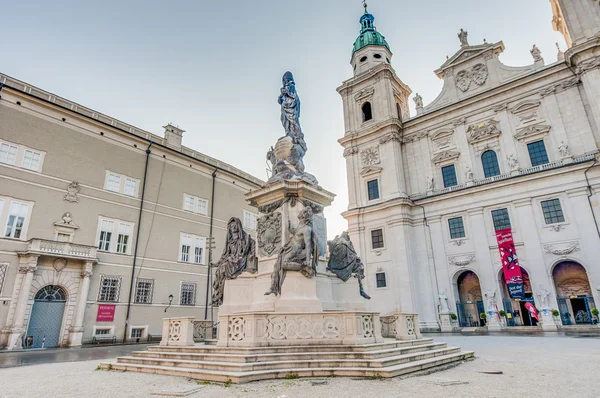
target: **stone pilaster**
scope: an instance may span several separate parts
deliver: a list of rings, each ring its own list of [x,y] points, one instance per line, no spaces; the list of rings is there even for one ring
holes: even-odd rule
[[[82,278],[78,295],[74,322],[69,329],[69,346],[81,346],[83,337],[83,324],[86,307],[87,298],[89,293],[90,281],[92,273],[93,262],[86,262],[83,268],[81,275]]]
[[[26,330],[26,322],[25,315],[29,299],[29,295],[31,290],[34,274],[37,268],[37,263],[39,256],[33,255],[20,257],[20,262],[18,272],[23,275],[16,306],[13,322],[8,339],[7,348],[9,350],[22,348],[22,338]]]

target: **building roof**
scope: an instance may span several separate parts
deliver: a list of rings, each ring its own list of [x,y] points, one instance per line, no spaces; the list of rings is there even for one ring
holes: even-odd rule
[[[352,55],[353,57],[355,52],[367,46],[371,45],[384,46],[391,52],[391,50],[384,36],[379,33],[376,29],[374,22],[374,16],[368,12],[365,7],[365,13],[360,17],[361,31],[354,44]]]

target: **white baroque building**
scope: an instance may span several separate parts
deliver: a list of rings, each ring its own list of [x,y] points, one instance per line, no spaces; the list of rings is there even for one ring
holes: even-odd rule
[[[384,315],[400,312],[419,313],[421,330],[438,329],[449,325],[442,314],[457,313],[460,326],[479,326],[485,323],[480,314],[486,312],[488,327],[538,325],[524,306],[529,301],[543,314],[539,317],[544,329],[595,322],[592,310],[600,300],[600,212],[598,152],[600,140],[600,3],[596,0],[549,0],[554,13],[553,28],[563,34],[569,48],[552,63],[546,62],[535,45],[531,51],[532,65],[512,68],[498,60],[504,49],[504,43],[469,44],[466,31],[459,32],[460,49],[434,72],[445,82],[441,93],[427,106],[417,93],[415,97],[417,116],[410,116],[407,104],[411,91],[391,67],[392,53],[387,42],[374,26],[374,17],[365,10],[351,60],[354,74],[337,89],[343,99],[345,135],[340,139],[347,165],[349,206],[344,215],[349,224],[349,234],[366,265],[368,287],[376,309]],[[511,227],[525,283],[525,300],[511,300],[506,289],[495,231]],[[553,318],[551,310],[558,310],[560,315]],[[499,317],[500,310],[506,311],[506,317]]]

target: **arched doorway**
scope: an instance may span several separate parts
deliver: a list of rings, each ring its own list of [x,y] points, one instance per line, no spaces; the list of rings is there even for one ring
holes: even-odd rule
[[[480,319],[479,314],[485,312],[482,297],[479,279],[477,275],[472,271],[463,271],[457,278],[456,284],[458,292],[457,310],[458,314],[459,326],[463,327],[484,326],[484,321]]]
[[[529,302],[535,306],[533,294],[531,286],[530,278],[526,270],[522,267],[520,267],[524,286],[525,299],[515,299],[510,297],[507,286],[503,270],[501,268],[500,273],[499,280],[502,291],[503,308],[507,315],[506,316],[507,326],[537,326],[538,322],[531,315],[525,306],[525,303]]]
[[[67,295],[65,290],[59,286],[49,285],[40,289],[36,294],[32,310],[26,337],[25,348],[47,348],[58,347],[60,340],[60,334]]]
[[[552,275],[556,289],[558,305],[561,318],[563,325],[584,324],[590,324],[594,323],[594,318],[591,313],[591,309],[595,307],[592,292],[586,270],[578,263],[571,261],[566,261],[558,264],[554,267]]]

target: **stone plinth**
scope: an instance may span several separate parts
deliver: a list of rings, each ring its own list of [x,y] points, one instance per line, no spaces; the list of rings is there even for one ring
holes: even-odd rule
[[[542,330],[547,331],[557,331],[558,329],[553,317],[550,309],[543,309],[540,313],[541,318]]]
[[[256,347],[279,346],[325,345],[352,345],[371,344],[383,342],[381,334],[381,327],[378,313],[358,312],[339,312],[293,313],[278,312],[274,313],[243,313],[219,317],[220,326],[217,347]]]
[[[452,320],[451,317],[451,313],[443,313],[441,314],[440,315],[440,326],[441,332],[452,332],[453,330]]]
[[[421,339],[421,334],[419,328],[418,314],[398,313],[396,314],[389,315],[381,317],[382,331],[382,336],[385,337],[394,338],[398,340],[414,340]]]
[[[196,317],[175,317],[173,318],[163,318],[163,325],[162,338],[160,344],[162,346],[193,346],[194,344],[193,336],[194,332],[194,328],[193,323]]]

